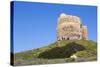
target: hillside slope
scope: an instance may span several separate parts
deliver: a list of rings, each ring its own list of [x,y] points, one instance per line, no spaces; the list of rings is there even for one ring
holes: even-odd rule
[[[39,48],[26,51],[22,52],[21,52],[14,54],[14,65],[23,65],[38,64],[43,64],[56,63],[60,63],[71,62],[86,61],[90,61],[98,59],[96,58],[97,52],[97,43],[92,41],[86,40],[71,41],[69,40],[64,40],[62,41],[56,42],[44,47]],[[74,55],[78,57],[78,59],[74,60],[76,59],[69,58],[73,55]]]

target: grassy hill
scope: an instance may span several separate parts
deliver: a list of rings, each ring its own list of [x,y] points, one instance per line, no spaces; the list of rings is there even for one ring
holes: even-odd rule
[[[62,41],[56,42],[44,47],[39,48],[26,51],[22,52],[21,52],[14,54],[14,60],[13,64],[18,66],[19,65],[24,65],[39,64],[45,64],[62,63],[73,62],[88,61],[93,61],[97,59],[97,43],[93,41],[87,40],[82,40],[72,41],[68,40],[64,40]],[[70,57],[73,55],[77,56],[77,59],[74,59]]]

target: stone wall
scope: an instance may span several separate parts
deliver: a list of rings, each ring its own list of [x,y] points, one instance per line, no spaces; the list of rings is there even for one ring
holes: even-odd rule
[[[87,27],[82,25],[81,21],[79,17],[70,15],[67,15],[63,13],[59,15],[61,16],[58,17],[57,30],[57,39],[60,40],[74,40],[87,39]]]

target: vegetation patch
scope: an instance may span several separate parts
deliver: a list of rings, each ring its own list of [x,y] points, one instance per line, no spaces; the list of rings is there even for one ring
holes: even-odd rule
[[[61,63],[76,62],[90,61],[94,61],[97,60],[97,43],[93,41],[89,40],[78,40],[74,41],[70,40],[61,40],[63,41],[59,41],[51,44],[50,45],[39,48],[26,51],[17,53],[14,54],[14,62],[13,62],[15,66],[27,65],[40,64],[52,64]],[[78,58],[71,58],[72,55],[73,57],[73,55],[77,57]]]

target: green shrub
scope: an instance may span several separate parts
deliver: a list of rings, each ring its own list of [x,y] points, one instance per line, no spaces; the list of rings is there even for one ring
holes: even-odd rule
[[[66,58],[65,61],[68,62],[74,62],[76,60],[72,58]]]
[[[78,57],[82,57],[86,58],[89,57],[96,56],[96,52],[95,51],[85,50],[84,51],[80,51],[74,54]]]
[[[70,56],[78,51],[85,50],[85,48],[81,45],[73,42],[71,43],[64,45],[66,46],[52,48],[51,50],[46,51],[39,54],[38,58],[43,58],[50,59],[60,58],[64,58],[68,57],[66,58],[70,57]]]

